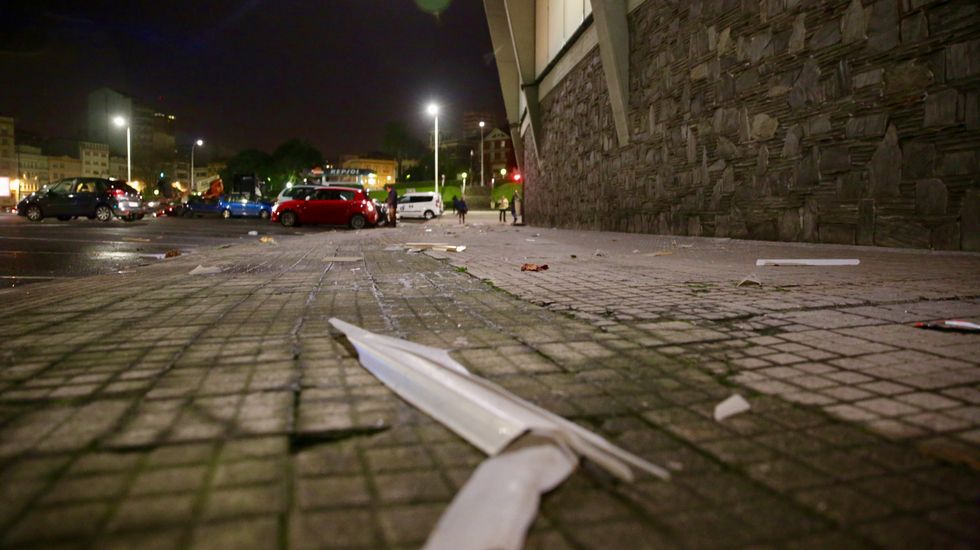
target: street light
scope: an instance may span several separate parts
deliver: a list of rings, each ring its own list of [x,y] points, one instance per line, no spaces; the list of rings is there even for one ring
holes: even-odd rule
[[[481,138],[480,139],[480,186],[483,187],[485,183],[484,174],[484,132],[485,122],[480,120],[479,125]]]
[[[429,115],[434,117],[434,143],[435,147],[434,158],[434,170],[435,190],[438,196],[439,190],[439,172],[438,168],[439,140],[438,119],[439,109],[438,105],[434,103],[430,103],[427,107],[427,112]]]
[[[195,181],[195,164],[194,159],[195,147],[200,147],[204,145],[204,141],[201,139],[197,139],[192,145],[191,151],[190,178],[190,186],[191,192],[196,192]]]
[[[127,162],[127,182],[132,182],[131,165],[131,134],[130,127],[126,119],[122,116],[115,116],[112,121],[119,128],[125,127],[126,131]]]

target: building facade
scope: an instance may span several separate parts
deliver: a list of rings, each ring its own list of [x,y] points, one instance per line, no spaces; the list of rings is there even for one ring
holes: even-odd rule
[[[353,157],[351,158],[345,158],[342,162],[342,168],[363,169],[373,171],[375,175],[373,178],[369,177],[367,185],[371,189],[381,189],[385,184],[395,182],[397,177],[397,165],[396,161],[391,159],[360,157]]]
[[[50,182],[49,177],[48,157],[43,154],[41,148],[24,144],[16,146],[17,156],[19,185],[18,189],[21,196],[34,192]]]
[[[54,182],[65,178],[82,176],[82,161],[67,155],[62,155],[58,156],[47,156],[48,172],[48,178],[49,182]]]
[[[110,168],[109,163],[110,159],[109,148],[108,144],[83,141],[78,142],[78,157],[81,161],[82,169],[81,175],[85,177],[101,177],[108,178],[110,175]]]
[[[11,207],[15,201],[15,181],[17,177],[17,164],[15,134],[15,122],[13,118],[0,116],[0,207]]]
[[[975,2],[923,2],[839,0],[816,2],[713,0],[666,2],[651,0],[537,0],[519,4],[505,0],[484,0],[511,132],[525,176],[527,218],[533,224],[634,232],[980,251],[980,36],[980,10]],[[575,196],[576,201],[555,201],[558,196]]]

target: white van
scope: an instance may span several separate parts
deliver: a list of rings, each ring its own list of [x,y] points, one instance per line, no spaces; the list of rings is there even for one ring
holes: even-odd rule
[[[441,197],[436,192],[410,192],[399,197],[397,212],[398,218],[421,218],[429,220],[442,215],[443,211],[443,205]]]

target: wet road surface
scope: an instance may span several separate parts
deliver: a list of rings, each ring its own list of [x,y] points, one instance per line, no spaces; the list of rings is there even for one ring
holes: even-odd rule
[[[348,230],[342,228],[311,226],[289,228],[257,218],[196,218],[190,219],[167,217],[151,218],[129,223],[118,220],[106,223],[84,219],[62,222],[52,218],[35,223],[15,215],[4,213],[0,215],[0,289],[41,281],[69,278],[131,270],[163,259],[168,251],[178,250],[182,255],[193,254],[199,249],[258,239],[248,231],[257,231],[259,235],[285,236]]]

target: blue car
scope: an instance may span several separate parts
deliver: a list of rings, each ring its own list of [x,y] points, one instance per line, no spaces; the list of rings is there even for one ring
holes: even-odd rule
[[[239,217],[258,217],[264,219],[268,219],[271,213],[272,203],[260,200],[254,200],[243,194],[231,194],[213,198],[191,197],[183,207],[182,215],[186,217],[216,215],[224,218]]]
[[[220,202],[222,207],[221,213],[224,218],[237,217],[258,217],[262,219],[269,219],[273,203],[266,201],[254,199],[244,194],[230,194],[228,195],[223,195]]]

